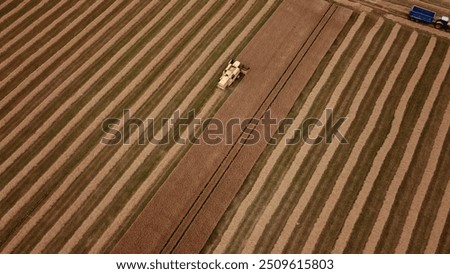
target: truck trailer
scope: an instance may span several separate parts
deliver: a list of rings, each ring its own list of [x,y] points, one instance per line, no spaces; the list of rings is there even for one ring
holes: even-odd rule
[[[414,5],[411,9],[409,15],[410,20],[426,24],[432,24],[435,28],[450,31],[449,17],[445,16],[443,16],[436,20],[436,12],[417,6]]]

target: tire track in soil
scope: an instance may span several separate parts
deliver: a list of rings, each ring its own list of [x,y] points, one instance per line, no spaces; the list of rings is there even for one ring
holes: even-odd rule
[[[416,224],[420,211],[421,206],[424,202],[427,191],[432,182],[433,176],[437,168],[440,154],[443,149],[446,136],[449,134],[450,123],[450,119],[444,119],[439,128],[433,147],[432,151],[428,160],[424,175],[413,199],[399,242],[395,250],[395,253],[402,254],[406,254],[408,248],[415,224]],[[429,242],[430,249],[428,253],[432,253],[436,250],[437,244],[433,240]],[[450,117],[450,104],[448,104],[445,113],[443,117]],[[443,231],[436,227],[437,231],[430,235],[440,235],[439,231]],[[443,64],[448,66],[448,62]],[[437,237],[431,237],[433,238],[440,239]],[[443,197],[450,197],[449,195]]]
[[[103,72],[107,71],[111,64],[118,60],[133,44],[137,40],[161,18],[165,13],[168,10],[176,3],[174,1],[163,8],[153,20],[142,30],[137,34],[119,51],[110,60],[103,68],[103,69],[97,72],[93,77],[96,78],[100,77],[103,73]],[[123,28],[118,33],[117,37],[121,36],[132,26],[141,19],[141,18],[153,5],[146,7]],[[19,183],[18,177],[20,176],[16,176],[7,186],[0,191],[0,200],[3,200],[7,193],[12,190],[17,181]],[[42,180],[50,178],[53,173],[53,170],[48,170],[36,183],[33,187],[38,188],[38,185],[42,185],[46,182]],[[32,164],[26,167],[21,177],[25,176],[29,169],[33,168],[34,164],[33,162],[29,162]],[[109,43],[105,44],[103,49],[110,48],[114,43],[116,39],[112,39]],[[91,81],[86,82],[85,88],[87,89],[94,81],[91,77]],[[47,150],[47,154],[55,146],[53,145],[49,145]],[[136,63],[142,54],[138,54],[134,59]],[[4,216],[0,222],[0,226],[4,227],[5,224],[3,220]],[[63,109],[58,112],[61,113],[65,111],[65,109]],[[70,102],[64,105],[68,106],[72,103]],[[124,70],[129,69],[128,65]],[[103,51],[98,51],[99,55]],[[47,121],[47,125],[52,123]],[[94,57],[90,60],[96,60]],[[80,97],[82,92],[80,88]],[[97,100],[93,100],[90,102],[94,102]],[[35,161],[36,163],[41,159]],[[81,71],[84,69],[81,67]],[[42,158],[46,156],[42,156]]]
[[[293,123],[289,128],[287,132],[279,143],[277,148],[272,153],[266,164],[262,169],[260,174],[252,189],[240,205],[237,211],[221,239],[220,243],[216,247],[212,253],[221,254],[225,253],[227,245],[233,240],[233,236],[240,227],[240,224],[244,218],[249,207],[257,198],[264,184],[270,173],[271,167],[274,167],[276,162],[280,158],[285,147],[286,142],[293,134],[295,129],[302,123],[319,92],[325,84],[326,80],[331,74],[335,66],[359,29],[364,21],[366,14],[361,14],[334,55],[314,89],[310,94],[304,105],[295,119]]]
[[[378,242],[381,236],[385,224],[389,216],[389,214],[393,205],[400,186],[413,158],[414,153],[432,109],[448,70],[450,62],[450,50],[448,50],[445,58],[439,73],[435,79],[432,89],[426,100],[416,124],[413,132],[409,140],[401,162],[385,196],[383,205],[378,215],[377,219],[364,249],[364,253],[374,253]]]
[[[165,12],[173,6],[176,2],[172,2],[160,11],[157,16],[138,33],[111,58],[101,69],[97,71],[91,77],[81,88],[59,107],[45,124],[41,127],[16,151],[0,166],[0,173],[2,173],[37,140],[47,131],[56,120],[94,84],[120,57],[124,55],[133,44],[165,14]],[[119,81],[129,70],[131,66],[138,62],[143,54],[141,50],[122,70],[115,79],[114,82],[111,82],[92,98],[90,102],[65,126],[61,132],[57,135],[40,151],[38,155],[23,168],[0,192],[0,201],[4,198],[20,180],[24,178],[34,166],[46,156],[56,145],[83,117],[84,113],[94,106],[95,102],[105,95],[107,91],[114,83]],[[118,32],[116,36],[103,46],[90,60],[82,66],[57,89],[54,93],[59,93],[59,89],[63,89],[67,87],[72,83],[76,76],[84,72],[85,68],[94,63],[101,54],[106,50],[112,47],[117,40],[130,28],[144,16],[151,7],[147,6],[123,28]],[[45,109],[45,107],[38,107],[29,115],[28,119],[23,121],[26,126],[41,110]],[[49,97],[40,104],[48,105],[52,98]],[[154,45],[152,41],[149,45]],[[44,176],[51,177],[49,174]],[[69,123],[71,127],[68,128]]]
[[[313,253],[315,245],[318,241],[320,235],[324,230],[327,221],[336,205],[345,185],[347,182],[350,175],[358,160],[359,156],[371,133],[375,128],[377,122],[387,98],[393,87],[397,78],[401,71],[408,57],[417,38],[417,33],[416,33],[410,37],[397,62],[395,67],[390,75],[386,85],[378,98],[372,113],[365,127],[353,149],[349,158],[337,180],[334,188],[321,213],[314,226],[302,252],[305,253]]]
[[[264,210],[263,214],[260,216],[250,236],[246,242],[242,252],[245,253],[252,253],[256,246],[258,241],[261,237],[265,227],[281,201],[297,171],[297,167],[299,167],[303,161],[306,154],[310,150],[311,146],[305,145],[300,150],[290,167],[272,198]],[[375,26],[371,30],[358,50],[356,54],[337,87],[334,91],[328,103],[326,108],[334,108],[337,102],[350,80],[353,73],[362,59],[376,33],[383,23],[383,20],[378,20]],[[283,239],[281,235],[274,249],[278,251],[278,246],[284,246]],[[318,127],[314,127],[310,136],[317,136],[321,129]],[[324,111],[320,120],[324,122],[326,113]]]
[[[420,61],[414,73],[409,82],[397,108],[394,115],[394,119],[391,126],[391,129],[382,146],[376,155],[369,173],[366,178],[362,188],[358,195],[357,199],[353,205],[352,209],[348,215],[334,248],[333,253],[343,253],[347,243],[353,230],[353,228],[362,210],[364,204],[372,188],[374,182],[381,169],[381,166],[399,131],[401,122],[405,113],[408,100],[411,96],[415,87],[424,71],[427,63],[431,56],[434,46],[436,42],[436,38],[432,38],[427,47],[425,52]]]
[[[102,248],[107,244],[106,241],[112,237],[126,220],[144,197],[145,195],[159,179],[171,164],[180,154],[186,146],[182,144],[175,143],[171,149],[170,149],[147,178],[145,183],[142,184],[119,214],[111,225],[101,238],[100,244],[96,244],[94,253],[101,252]],[[231,44],[228,48],[217,60],[208,72],[192,90],[202,90],[211,78],[216,77],[217,72],[223,65],[223,60],[229,57],[231,53],[237,48],[240,42],[245,39],[245,38],[251,30],[251,27],[247,31],[243,31],[235,41],[239,41]],[[210,113],[215,105],[223,96],[216,90],[197,115],[197,118],[204,119]],[[146,158],[153,149],[149,149],[148,145],[138,157],[139,159],[144,153]],[[187,128],[181,135],[180,139],[190,139],[194,136],[188,136]],[[162,138],[162,132],[160,131],[155,135],[154,139]],[[180,106],[180,109],[187,109],[187,101],[183,101],[183,105]],[[130,167],[143,162],[136,159]],[[259,23],[255,21],[253,25]]]
[[[77,59],[81,57],[82,53],[92,45],[97,38],[104,34],[115,21],[111,20],[74,52],[70,53],[70,49],[84,37],[86,33],[90,32],[103,20],[117,7],[122,3],[119,1],[113,1],[115,2],[100,14],[84,28],[82,32],[70,39],[70,41],[61,48],[41,65],[31,73],[27,75],[25,79],[18,85],[7,95],[0,100],[0,108],[2,108],[29,85],[33,81],[39,79],[40,83],[37,87],[27,92],[26,97],[20,100],[14,100],[16,104],[4,117],[0,119],[0,128],[1,128],[20,112],[22,112],[24,107],[33,99],[35,99],[42,87],[46,86],[53,79],[49,76],[55,76],[51,74],[44,78],[40,75],[51,66],[55,66],[55,61],[64,55],[68,57],[62,64],[58,65],[58,71],[63,71]],[[120,11],[117,17],[121,17],[126,11],[130,10],[133,5],[130,4]],[[13,76],[9,75],[8,78]]]
[[[147,145],[138,157],[134,161],[127,170],[116,183],[95,209],[78,229],[72,237],[66,244],[62,250],[65,253],[70,251],[81,238],[85,232],[93,222],[97,220],[97,217],[91,217],[101,213],[110,203],[113,198],[122,188],[134,172],[139,166],[143,157],[148,150],[151,152],[156,147],[153,145]],[[91,184],[86,188],[73,205],[73,210],[69,210],[72,216],[83,203],[80,199],[89,197],[107,175],[122,158],[125,154],[138,139],[137,137],[129,145],[121,147],[96,175]],[[185,82],[194,74],[196,70],[190,70],[185,73],[177,82],[165,95],[158,105],[147,118],[158,117],[162,111],[182,87]],[[232,0],[230,5],[224,5],[209,21],[197,35],[189,43],[178,56],[188,56],[189,53],[195,46],[214,25],[223,14],[236,2]],[[199,66],[220,41],[220,37],[224,36],[222,33],[217,35],[216,40],[207,47],[203,55],[190,67],[198,68]],[[198,20],[202,16],[209,10],[213,3],[209,1],[204,10],[197,14],[198,19],[193,19],[189,24],[184,27],[187,32]],[[98,145],[86,158],[94,160],[104,147]],[[196,95],[191,93],[185,100],[192,101]],[[144,124],[144,133],[147,129],[148,124]],[[162,134],[162,130],[159,129],[158,136]],[[90,165],[90,162],[83,166],[86,168]],[[136,109],[134,106],[129,109]],[[87,220],[88,224],[84,224]]]

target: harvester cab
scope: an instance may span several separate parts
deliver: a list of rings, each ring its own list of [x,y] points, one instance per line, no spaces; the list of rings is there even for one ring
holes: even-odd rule
[[[249,69],[249,68],[243,65],[238,61],[233,59],[228,62],[227,66],[223,72],[222,71],[222,75],[219,80],[217,87],[223,90],[232,85],[235,80],[240,79],[241,75],[245,75]]]

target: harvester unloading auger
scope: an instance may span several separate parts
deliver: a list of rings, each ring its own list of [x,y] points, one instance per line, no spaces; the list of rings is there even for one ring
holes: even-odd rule
[[[238,61],[234,59],[230,60],[226,68],[223,72],[218,83],[217,87],[223,90],[232,85],[235,80],[239,79],[242,76],[240,75],[244,75],[248,72],[249,68]]]

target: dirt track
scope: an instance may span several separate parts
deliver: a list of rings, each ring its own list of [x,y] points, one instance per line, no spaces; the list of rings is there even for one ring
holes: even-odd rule
[[[257,199],[264,184],[270,173],[271,168],[274,167],[281,156],[288,138],[292,138],[294,134],[294,129],[300,128],[301,124],[311,108],[319,92],[323,87],[327,79],[331,74],[334,67],[341,57],[343,53],[348,46],[364,20],[366,14],[362,14],[347,35],[345,39],[330,61],[321,77],[311,93],[308,97],[299,113],[287,132],[279,143],[277,147],[272,153],[253,186],[251,190],[240,205],[238,210],[234,216],[227,229],[221,238],[220,242],[215,249],[213,253],[225,253],[227,245],[231,242],[235,232],[239,229],[241,221],[243,220],[248,209],[253,202]]]
[[[70,132],[70,130],[78,124],[88,110],[93,107],[99,97],[108,91],[108,87],[114,86],[112,81],[106,87],[91,100],[90,104],[88,104],[67,124],[65,128],[48,143],[46,147],[15,176],[0,192],[0,199],[6,196],[16,184],[21,179],[50,152],[51,152],[61,139]],[[77,96],[81,96],[95,80],[96,78],[101,76],[103,72],[107,70],[109,66],[105,66],[102,70],[97,71],[93,78],[84,85],[85,89],[80,89],[73,97],[66,101],[44,125],[29,139],[6,161],[0,166],[0,170],[3,171],[9,166],[13,164],[15,160],[31,146],[43,134],[50,128],[55,120],[67,110],[77,98]],[[124,53],[128,49],[125,47],[110,60],[112,63]],[[56,166],[48,170],[46,175],[42,176],[44,180],[56,171]],[[30,115],[27,120],[24,120],[22,124],[25,126],[31,121],[36,114],[33,112],[31,113],[35,115]],[[38,189],[41,184],[41,178],[36,181],[33,187]],[[18,133],[15,129],[7,139],[11,139]],[[105,47],[107,48],[113,45],[114,40],[106,44]],[[65,155],[61,155],[61,157],[67,160],[70,156],[66,153]],[[57,161],[53,164],[60,166],[64,163],[61,161]],[[71,77],[64,83],[70,83],[74,79]],[[45,106],[50,100],[42,102]],[[133,20],[129,22],[131,26],[135,21]],[[139,60],[139,54],[134,60]],[[37,112],[42,108],[36,108]],[[82,66],[80,71],[86,67]],[[7,140],[2,140],[1,144]],[[149,23],[149,27],[153,26]],[[124,33],[127,29],[123,29]],[[73,151],[74,147],[70,150]]]
[[[223,167],[231,164],[230,157],[224,159],[230,151],[230,146],[211,146],[203,144],[192,148],[181,161],[167,180],[112,252],[124,253],[135,252],[172,252],[183,233],[183,229],[176,229],[182,218],[188,217],[181,227],[189,226],[187,219],[193,218],[201,203],[193,204],[194,200],[211,181],[209,187],[213,187],[221,175],[226,171]],[[231,117],[249,118],[257,114],[261,115],[263,110],[269,105],[267,99],[273,98],[270,88],[277,83],[278,79],[298,50],[298,45],[306,41],[309,35],[328,7],[325,3],[311,13],[312,18],[296,18],[288,9],[306,9],[301,3],[291,3],[294,1],[285,1],[277,10],[262,29],[238,58],[244,63],[251,67],[252,71],[228,99],[215,116],[223,121],[227,121]],[[183,238],[183,242],[187,243],[188,251],[182,245],[174,252],[195,252],[191,244],[195,244],[198,253],[202,241],[206,241],[209,234],[196,238]],[[303,29],[302,35],[294,35],[295,39],[286,40],[295,24],[301,25]],[[264,40],[269,41],[277,41],[284,44],[276,47],[272,44],[260,42]],[[232,195],[227,202],[224,198],[217,206],[222,207],[231,201]],[[236,142],[240,136],[240,132],[234,132],[233,141]],[[271,30],[278,27],[286,32],[275,32]],[[256,81],[259,75],[267,75],[263,80]],[[242,174],[236,173],[230,173],[230,177],[237,175],[246,177]],[[289,111],[289,106],[283,105],[284,111]],[[189,211],[192,206],[197,207],[196,211]],[[259,93],[247,92],[258,89]],[[206,165],[200,169],[192,167]],[[261,102],[265,102],[263,108],[260,107]],[[271,56],[271,58],[260,58],[263,56]],[[269,63],[267,59],[276,60]],[[235,151],[230,154],[234,155],[239,151]],[[246,154],[244,158],[253,156]],[[206,199],[204,195],[199,201]],[[180,185],[184,186],[180,192]],[[284,52],[279,52],[280,47]],[[170,196],[173,200],[166,199]],[[221,217],[216,215],[216,220]],[[239,158],[244,154],[238,154]],[[220,167],[217,171],[214,167]],[[259,154],[255,153],[256,159]]]

